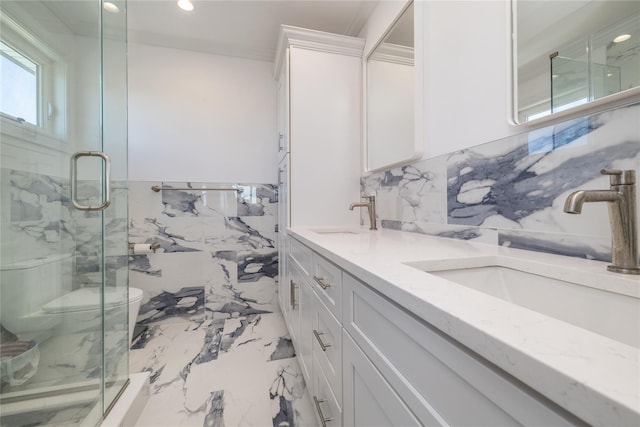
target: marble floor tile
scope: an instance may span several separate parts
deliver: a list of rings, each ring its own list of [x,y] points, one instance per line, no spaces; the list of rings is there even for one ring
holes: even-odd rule
[[[138,422],[137,426],[298,426],[315,425],[310,399],[305,391],[305,384],[281,313],[266,313],[205,321],[201,323],[191,322],[153,325],[133,344],[130,357],[131,372],[151,371],[151,397]]]

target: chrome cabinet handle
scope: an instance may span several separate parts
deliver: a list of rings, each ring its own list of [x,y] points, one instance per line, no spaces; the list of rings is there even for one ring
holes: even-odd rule
[[[314,329],[313,332],[313,333],[323,352],[326,352],[327,348],[332,346],[330,345],[332,344],[325,344],[320,337],[320,335],[324,335],[324,333],[321,333]]]
[[[280,187],[283,183],[282,179],[281,178],[283,170],[282,168],[278,168],[278,177],[277,186]]]
[[[313,396],[314,401],[316,408],[317,411],[321,421],[322,427],[326,427],[326,423],[333,420],[332,418],[325,418],[322,412],[320,405],[320,403],[324,403],[327,401],[324,399],[320,399],[320,400],[315,396]]]
[[[72,154],[70,161],[70,166],[71,200],[72,204],[75,209],[85,211],[100,211],[105,209],[111,204],[110,193],[111,163],[109,156],[105,153],[100,151],[80,151]],[[103,161],[104,164],[102,174],[102,186],[103,200],[100,205],[82,205],[77,200],[77,160],[82,157],[100,157]]]
[[[292,309],[296,308],[295,307],[296,302],[295,301],[295,289],[298,285],[292,280],[290,280],[290,304]]]
[[[323,277],[313,276],[313,278],[319,286],[323,289],[327,289],[332,286],[331,285],[330,283],[325,282],[325,280]]]

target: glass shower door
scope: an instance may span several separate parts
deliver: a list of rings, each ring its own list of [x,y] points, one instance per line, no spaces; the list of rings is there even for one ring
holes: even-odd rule
[[[97,425],[128,379],[128,283],[127,268],[126,21],[125,2],[114,1],[108,11],[100,0],[74,1],[1,1],[0,6],[0,161],[0,425]]]

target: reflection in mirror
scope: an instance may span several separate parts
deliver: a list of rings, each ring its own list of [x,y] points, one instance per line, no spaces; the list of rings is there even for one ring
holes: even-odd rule
[[[414,38],[414,21],[413,4],[410,4],[372,52],[367,59],[367,81],[366,104],[367,136],[367,170],[372,171],[413,160],[421,153],[416,149],[415,126],[415,105]]]
[[[613,95],[620,97],[635,94],[640,86],[640,1],[590,0],[512,0],[514,40],[514,101],[516,122],[521,123],[538,119]]]

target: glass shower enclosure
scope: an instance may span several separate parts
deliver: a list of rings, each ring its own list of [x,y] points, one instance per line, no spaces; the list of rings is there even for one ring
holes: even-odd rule
[[[128,382],[128,310],[126,46],[126,1],[1,0],[0,5],[0,391],[0,426],[53,425],[98,425]]]

